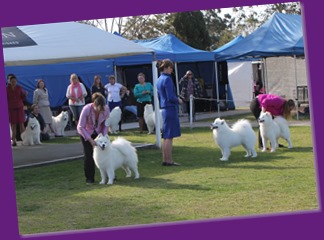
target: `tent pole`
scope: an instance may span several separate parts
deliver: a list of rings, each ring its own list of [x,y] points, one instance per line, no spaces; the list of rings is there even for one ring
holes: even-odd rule
[[[162,147],[161,140],[161,133],[160,128],[161,130],[161,124],[159,116],[159,112],[160,112],[158,95],[157,90],[157,89],[158,70],[156,66],[157,62],[155,56],[155,54],[153,53],[152,70],[153,83],[154,99],[155,118],[155,122],[156,142],[156,146],[160,148]]]
[[[266,58],[262,58],[264,59],[263,63],[264,62],[263,66],[264,64],[264,78],[266,90],[266,93],[269,93],[269,87],[268,80],[267,69]]]
[[[215,75],[216,91],[217,107],[217,116],[220,117],[220,112],[219,97],[219,89],[218,78],[217,63],[216,61],[215,63]]]
[[[114,63],[114,73],[116,81],[117,82],[118,82],[117,75],[117,67]]]
[[[294,60],[295,76],[295,81],[296,85],[295,83],[296,87],[295,85],[296,89],[296,115],[298,121],[299,119],[298,104],[299,104],[298,93],[298,88],[297,73],[297,65],[296,60],[296,56],[294,53]]]
[[[178,72],[178,66],[176,61],[174,65],[175,67],[174,71],[175,69],[176,82],[176,86],[177,94],[179,97],[180,92],[179,91],[179,87]]]

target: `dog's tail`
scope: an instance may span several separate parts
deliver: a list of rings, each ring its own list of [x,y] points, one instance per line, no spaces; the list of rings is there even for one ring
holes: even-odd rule
[[[127,159],[138,162],[137,151],[135,147],[133,146],[132,146],[131,142],[130,142],[124,138],[120,137],[117,137],[111,144],[111,146],[119,150]]]
[[[252,126],[250,122],[248,120],[244,119],[241,119],[239,120],[232,125],[232,129],[235,130],[237,131],[235,132],[243,132],[252,130]]]

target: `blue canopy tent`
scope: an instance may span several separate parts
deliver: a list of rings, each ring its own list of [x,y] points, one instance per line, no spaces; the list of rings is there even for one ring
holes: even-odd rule
[[[172,60],[175,64],[176,84],[178,88],[178,79],[185,74],[185,72],[189,69],[198,77],[204,79],[205,86],[213,92],[214,92],[213,86],[215,81],[214,60],[214,53],[193,48],[180,40],[172,34],[167,34],[156,38],[141,40],[134,40],[134,42],[139,44],[144,47],[150,48],[154,50],[156,59],[163,59],[168,58]],[[145,54],[147,55],[125,57],[115,58],[115,65],[119,66],[123,66],[142,65],[150,63],[152,60],[152,56]],[[133,76],[135,70],[130,70]],[[179,91],[179,87],[177,90]]]
[[[238,36],[229,42],[218,48],[213,51],[213,53],[218,53],[223,51],[236,44],[242,40],[243,39],[245,38],[241,35]]]
[[[301,15],[284,14],[280,13],[274,13],[270,19],[252,33],[243,39],[223,50],[215,51],[215,61],[226,61],[236,59],[242,59],[263,58],[266,67],[266,57],[285,56],[293,56],[295,61],[295,69],[296,70],[296,57],[300,56],[304,56],[304,43],[302,21]],[[297,91],[297,73],[295,71],[296,89]],[[297,100],[297,106],[298,104],[298,98]]]
[[[274,13],[270,19],[265,23],[249,35],[243,39],[225,49],[215,51],[215,61],[221,61],[235,59],[258,58],[278,56],[299,56],[304,55],[303,33],[302,24],[302,19],[300,15],[294,15],[278,13]]]
[[[210,62],[214,62],[214,54],[210,52],[197,49],[191,47],[180,40],[172,34],[167,34],[160,37],[142,40],[134,40],[132,41],[144,47],[149,48],[154,50],[156,59],[163,59],[168,58],[173,61],[176,65],[175,71],[178,71],[177,67],[179,63]],[[140,65],[147,64],[152,62],[152,55],[145,54],[140,56],[138,55],[134,56],[120,57],[115,59],[115,65],[119,66]],[[179,72],[176,72],[177,77],[183,75],[187,70],[185,69]],[[209,75],[213,73],[211,71],[208,76],[202,76],[203,78],[212,79],[213,77]],[[205,74],[202,72],[198,74],[198,68],[197,71],[192,70],[197,75]]]

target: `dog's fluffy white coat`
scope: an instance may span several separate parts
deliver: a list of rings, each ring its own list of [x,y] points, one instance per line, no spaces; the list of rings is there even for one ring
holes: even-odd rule
[[[22,145],[29,145],[29,146],[37,144],[35,145],[37,145],[41,144],[40,137],[40,125],[38,121],[35,117],[30,117],[28,120],[28,122],[24,132],[21,133]]]
[[[135,179],[138,179],[140,176],[138,170],[138,158],[136,149],[132,146],[130,142],[125,139],[121,137],[116,138],[115,140],[111,142],[109,136],[105,135],[99,134],[97,138],[95,139],[96,145],[94,148],[93,156],[96,166],[100,170],[101,178],[100,184],[105,184],[108,176],[108,184],[112,184],[115,177],[115,170],[122,167],[126,173],[126,177],[132,177],[131,169],[135,175]]]
[[[271,113],[269,112],[261,112],[259,118],[259,126],[263,147],[262,152],[265,152],[267,147],[268,140],[270,141],[271,147],[271,152],[275,152],[275,151],[278,146],[278,142],[279,138],[282,138],[286,140],[288,144],[288,148],[293,148],[292,143],[290,137],[290,132],[288,122],[284,117],[280,116],[278,116],[273,119]]]
[[[68,123],[69,119],[69,113],[67,111],[63,111],[58,115],[56,116],[52,116],[52,127],[55,134],[56,135],[61,136],[65,136],[65,129]]]
[[[118,133],[119,129],[119,123],[121,120],[122,111],[121,111],[120,107],[115,107],[115,108],[111,110],[109,117],[105,122],[105,125],[109,127],[109,131],[114,134]]]
[[[256,136],[249,121],[244,119],[239,120],[230,128],[227,124],[225,120],[218,118],[211,124],[211,128],[213,131],[213,137],[216,144],[220,147],[222,154],[221,161],[227,161],[230,155],[230,151],[233,147],[241,145],[245,148],[246,152],[245,157],[256,157],[257,155],[255,148],[256,140]]]
[[[155,125],[155,111],[153,109],[153,105],[151,104],[146,104],[144,108],[144,120],[147,126],[148,130],[148,134],[150,134],[154,133]],[[162,124],[162,116],[161,111],[159,111],[160,125]]]

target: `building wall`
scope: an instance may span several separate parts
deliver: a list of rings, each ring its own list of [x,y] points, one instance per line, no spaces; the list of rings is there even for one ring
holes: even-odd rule
[[[288,99],[296,99],[296,86],[308,86],[307,74],[306,65],[305,59],[296,59],[296,69],[295,67],[295,62],[294,57],[272,57],[266,59],[267,73],[266,88],[267,92],[282,96]],[[295,70],[297,71],[295,75]]]

